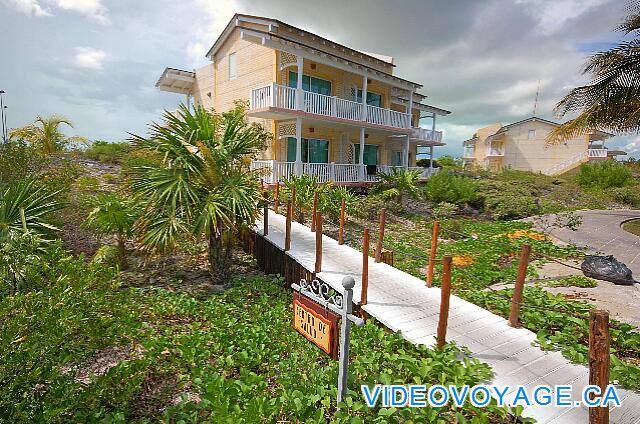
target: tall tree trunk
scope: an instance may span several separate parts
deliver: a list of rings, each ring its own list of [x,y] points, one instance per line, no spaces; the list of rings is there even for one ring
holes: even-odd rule
[[[122,271],[128,267],[127,254],[125,244],[125,240],[123,236],[118,236],[117,238],[118,260],[119,267]]]
[[[222,284],[227,283],[231,275],[232,256],[233,246],[233,238],[230,230],[219,231],[212,228],[209,234],[209,251],[208,253],[209,267],[210,272],[215,282]]]

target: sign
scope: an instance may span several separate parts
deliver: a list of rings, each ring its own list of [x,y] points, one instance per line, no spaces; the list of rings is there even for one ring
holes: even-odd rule
[[[326,309],[304,296],[294,291],[293,310],[294,319],[293,325],[296,330],[334,359],[338,359],[337,338],[337,332],[338,316],[334,313]]]

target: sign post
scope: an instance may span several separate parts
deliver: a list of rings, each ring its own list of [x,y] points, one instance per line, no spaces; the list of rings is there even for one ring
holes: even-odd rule
[[[292,288],[300,294],[297,300],[294,296],[294,315],[297,310],[300,316],[294,316],[294,328],[327,353],[332,354],[331,347],[332,343],[330,338],[336,334],[332,326],[332,322],[312,307],[304,308],[304,315],[298,308],[302,306],[299,300],[307,298],[341,317],[341,333],[340,342],[338,388],[337,403],[342,402],[347,386],[351,323],[360,327],[364,325],[364,320],[352,314],[353,288],[356,282],[352,276],[345,276],[342,281],[344,292],[341,297],[338,293],[334,296],[329,295],[330,287],[325,283],[314,280],[309,283],[305,279],[300,280],[300,284],[292,284]],[[303,323],[309,324],[303,327]],[[335,360],[335,351],[333,355]]]

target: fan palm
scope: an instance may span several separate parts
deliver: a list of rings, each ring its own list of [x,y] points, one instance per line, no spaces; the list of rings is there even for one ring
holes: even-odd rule
[[[29,231],[46,237],[59,229],[47,221],[47,215],[65,206],[58,200],[60,191],[51,192],[43,187],[37,187],[34,180],[20,180],[0,186],[0,245],[12,240],[21,234]]]
[[[259,124],[249,124],[246,119],[246,105],[238,104],[231,111],[221,114],[216,114],[198,106],[193,113],[182,104],[175,115],[168,112],[164,114],[164,124],[152,124],[149,137],[132,135],[131,141],[139,147],[155,153],[164,158],[162,163],[136,168],[132,180],[132,190],[147,204],[139,223],[142,243],[150,249],[165,251],[172,249],[180,237],[189,234],[207,236],[209,266],[213,277],[220,281],[226,281],[229,276],[232,252],[236,231],[244,226],[253,225],[257,214],[257,202],[260,197],[258,180],[248,168],[248,162],[264,148],[270,135]]]
[[[121,269],[126,268],[126,252],[125,243],[127,239],[133,235],[134,225],[140,214],[137,203],[132,199],[113,193],[104,193],[95,197],[92,202],[93,208],[88,215],[85,225],[101,235],[108,235],[115,236],[117,243],[117,258]]]
[[[68,137],[62,133],[61,128],[63,124],[73,128],[72,122],[67,118],[57,115],[53,115],[46,117],[38,115],[33,124],[20,128],[13,129],[9,134],[10,139],[15,140],[24,140],[37,147],[45,154],[50,154],[62,151],[67,144],[74,142],[87,143],[86,139],[78,136]]]
[[[581,112],[577,117],[556,128],[549,136],[547,143],[555,144],[574,137],[593,129],[633,133],[640,133],[640,5],[636,4],[629,7],[629,14],[617,29],[626,35],[633,34],[632,40],[622,42],[614,48],[591,56],[583,70],[583,74],[591,74],[591,84],[572,89],[556,106],[555,113],[560,117],[572,112]]]
[[[416,197],[418,193],[418,182],[422,171],[393,168],[390,173],[377,173],[381,181],[371,190],[375,194],[379,194],[384,198],[388,200],[395,199],[402,203],[404,196],[407,194],[412,197]]]

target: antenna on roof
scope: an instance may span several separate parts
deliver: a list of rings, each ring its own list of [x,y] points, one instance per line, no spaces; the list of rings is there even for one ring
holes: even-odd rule
[[[533,112],[533,117],[535,117],[536,116],[537,108],[539,93],[540,83],[540,79],[538,79],[538,81],[536,93]]]

